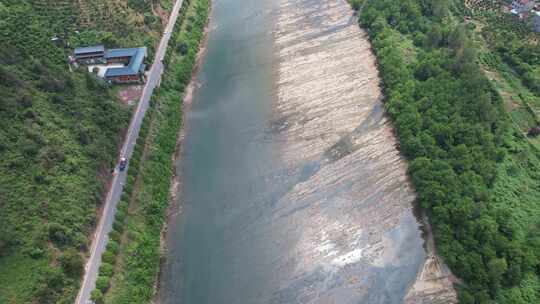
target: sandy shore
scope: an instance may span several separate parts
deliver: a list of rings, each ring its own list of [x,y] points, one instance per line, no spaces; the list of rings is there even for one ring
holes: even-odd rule
[[[351,9],[345,1],[281,0],[275,35],[276,50],[278,58],[277,96],[274,128],[285,143],[282,151],[285,161],[295,168],[301,163],[313,163],[313,172],[300,184],[289,192],[287,199],[293,201],[310,201],[309,215],[318,219],[313,226],[305,227],[304,235],[298,246],[299,260],[304,261],[298,268],[298,275],[317,271],[318,265],[329,265],[332,274],[350,282],[339,288],[343,303],[358,298],[381,304],[379,295],[376,301],[370,297],[378,284],[375,268],[391,265],[407,265],[405,259],[397,246],[402,240],[388,237],[394,231],[405,230],[403,222],[412,214],[415,194],[407,175],[407,163],[396,148],[398,142],[389,120],[385,114],[376,61],[366,33],[359,27]],[[405,303],[456,303],[456,294],[452,286],[452,277],[448,269],[436,255],[431,234],[427,234],[426,258],[419,265],[418,275],[413,279],[404,299]],[[309,303],[324,303],[331,299],[335,301],[338,288],[332,288]],[[329,203],[348,210],[346,217],[338,218],[328,215]],[[338,193],[335,198],[320,198],[316,194],[333,191]],[[350,268],[358,268],[351,273]]]

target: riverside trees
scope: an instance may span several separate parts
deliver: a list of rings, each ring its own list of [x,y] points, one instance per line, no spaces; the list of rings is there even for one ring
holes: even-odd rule
[[[538,278],[540,251],[540,236],[537,222],[527,226],[515,222],[512,212],[524,212],[505,205],[495,204],[494,187],[498,180],[499,168],[507,158],[514,138],[500,97],[483,74],[476,62],[475,48],[465,27],[451,21],[454,1],[422,0],[381,0],[366,2],[361,13],[360,21],[368,30],[379,61],[379,66],[383,79],[387,110],[393,119],[400,139],[402,152],[411,160],[410,173],[422,207],[428,210],[433,224],[439,252],[457,275],[464,280],[461,296],[462,303],[489,303],[496,300],[504,304],[508,289],[520,294],[512,299],[513,303],[526,303],[527,299],[538,300]],[[529,290],[517,288],[525,279],[533,285]],[[526,203],[540,205],[538,199]],[[539,186],[539,175],[532,175]],[[516,194],[516,206],[522,203]]]

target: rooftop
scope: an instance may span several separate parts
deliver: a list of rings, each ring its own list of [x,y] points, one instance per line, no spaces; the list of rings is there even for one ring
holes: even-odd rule
[[[104,46],[102,45],[95,45],[97,46],[78,47],[74,49],[74,54],[77,55],[92,53],[104,52],[105,50]]]
[[[125,76],[136,75],[145,70],[144,60],[147,54],[147,47],[142,47],[140,48],[120,49],[116,49],[108,50],[105,56],[106,58],[123,57],[131,57],[128,65],[124,67],[106,69],[105,77]]]
[[[133,57],[138,51],[139,53],[140,48],[121,48],[119,49],[110,49],[105,52],[105,58],[107,59],[111,58],[126,57]]]

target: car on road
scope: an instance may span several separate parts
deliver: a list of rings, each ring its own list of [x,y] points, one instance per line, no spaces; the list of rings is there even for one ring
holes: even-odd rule
[[[120,159],[119,166],[120,171],[124,171],[127,166],[127,159],[124,157],[123,157]]]

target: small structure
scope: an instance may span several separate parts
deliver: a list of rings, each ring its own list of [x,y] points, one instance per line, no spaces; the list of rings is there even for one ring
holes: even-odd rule
[[[530,12],[534,9],[536,5],[536,1],[534,0],[514,0],[512,3],[510,12],[517,18],[521,19],[519,20],[524,20],[528,19]]]
[[[540,11],[536,11],[533,18],[533,22],[534,30],[539,33],[540,33]]]
[[[104,54],[105,56],[105,49],[103,45],[95,45],[97,46],[79,47],[75,48],[74,53],[74,57],[76,62],[80,64],[86,64],[105,63]]]
[[[514,0],[512,4],[512,13],[516,14],[520,14],[528,12],[534,8],[536,4],[536,1],[532,0]]]
[[[144,61],[147,55],[147,47],[141,47],[139,48],[117,49],[106,50],[104,57],[107,63],[121,63],[127,65],[123,67],[116,67],[107,69],[104,76],[106,80],[115,83],[136,83],[144,82],[144,72],[146,67]]]

